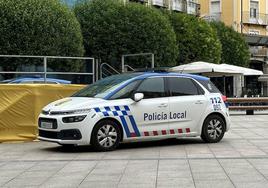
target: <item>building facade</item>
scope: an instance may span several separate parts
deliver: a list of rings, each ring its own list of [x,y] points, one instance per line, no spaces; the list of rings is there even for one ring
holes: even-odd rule
[[[223,21],[227,25],[232,26],[236,31],[247,34],[256,35],[268,35],[267,29],[268,21],[268,0],[199,0],[201,7],[201,17],[206,19]]]
[[[121,0],[125,2],[125,3],[130,2],[135,2],[143,4],[149,6],[153,6],[159,8],[166,8],[173,11],[184,12],[190,14],[192,14],[198,16],[200,15],[200,5],[198,2],[198,0]],[[64,3],[71,7],[73,6],[80,1],[85,1],[83,0],[60,0]]]
[[[198,0],[123,0],[126,2],[128,1],[133,2],[137,2],[145,4],[149,6],[153,6],[159,8],[166,8],[170,10],[175,11],[182,12],[198,16],[200,15],[200,5],[198,2]]]
[[[211,21],[222,21],[227,25],[233,27],[235,31],[242,33],[250,47],[251,57],[250,67],[258,70],[262,70],[266,74],[268,73],[268,31],[268,0],[198,0],[201,5],[200,13],[200,17],[206,20]],[[262,83],[258,82],[258,79],[255,77],[246,77],[244,83],[242,83],[242,87],[249,88],[249,90],[254,91],[253,94],[258,93],[267,96],[268,94],[268,79],[267,80],[262,77],[259,79]],[[237,82],[238,78],[234,78],[234,85],[240,86]],[[239,95],[240,91],[236,94]],[[263,77],[267,77],[266,75]]]

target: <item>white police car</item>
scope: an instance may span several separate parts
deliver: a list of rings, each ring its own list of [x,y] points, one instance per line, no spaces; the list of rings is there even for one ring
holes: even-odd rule
[[[39,140],[54,142],[64,145],[92,145],[95,149],[103,151],[113,150],[118,146],[120,142],[185,137],[191,137],[200,136],[205,142],[212,143],[220,141],[230,126],[228,111],[225,105],[226,98],[222,96],[218,89],[212,84],[208,78],[200,76],[187,74],[146,72],[147,73],[140,73],[136,72],[111,76],[101,80],[83,89],[75,94],[71,97],[62,99],[54,102],[45,107],[39,117]]]

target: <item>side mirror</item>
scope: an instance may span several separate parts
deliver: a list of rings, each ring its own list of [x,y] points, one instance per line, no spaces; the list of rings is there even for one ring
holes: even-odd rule
[[[138,102],[144,98],[144,94],[142,93],[135,93],[133,99],[135,102]]]

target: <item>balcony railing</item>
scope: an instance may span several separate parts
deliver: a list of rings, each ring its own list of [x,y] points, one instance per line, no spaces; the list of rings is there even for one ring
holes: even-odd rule
[[[152,0],[152,5],[154,5],[162,7],[164,6],[164,0]]]
[[[172,10],[176,11],[185,12],[187,11],[187,1],[185,0],[172,0]]]
[[[187,13],[190,14],[196,15],[200,15],[200,4],[197,3],[190,0],[191,1],[187,1]]]
[[[268,25],[268,16],[267,14],[263,14],[259,13],[254,15],[251,15],[250,12],[243,12],[243,23],[249,24],[260,25]]]
[[[143,3],[148,3],[148,0],[128,0],[131,2],[135,2],[145,4]]]
[[[250,47],[249,49],[252,57],[267,57],[268,55],[268,48],[256,47]]]
[[[204,17],[205,20],[210,22],[215,21],[221,21],[221,13],[220,12],[218,13],[212,13],[209,15]]]
[[[186,13],[196,15],[200,15],[200,4],[197,3],[193,0],[128,0],[128,1],[144,3],[149,3],[147,4],[152,5],[158,7],[168,8],[175,11],[185,12]]]

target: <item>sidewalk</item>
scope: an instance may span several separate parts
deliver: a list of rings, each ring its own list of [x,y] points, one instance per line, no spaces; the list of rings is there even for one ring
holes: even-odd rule
[[[97,187],[106,187],[110,188],[115,187],[142,187],[146,188],[155,187],[209,187],[213,188],[220,187],[268,187],[268,115],[243,116],[235,115],[231,117],[232,121],[231,129],[225,136],[221,143],[213,144],[206,144],[202,142],[200,138],[176,139],[161,141],[141,143],[124,144],[116,151],[103,153],[95,152],[89,147],[79,147],[73,150],[65,150],[61,147],[55,144],[43,142],[0,144],[0,187]]]

